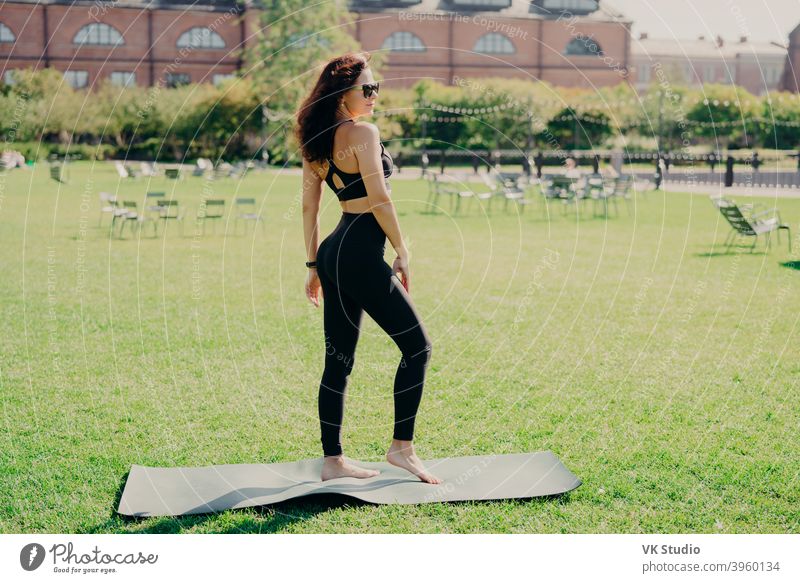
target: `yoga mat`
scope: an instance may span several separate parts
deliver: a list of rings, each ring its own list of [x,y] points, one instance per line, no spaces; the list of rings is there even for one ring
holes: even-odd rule
[[[132,465],[117,511],[122,516],[174,516],[218,512],[224,510],[270,504],[314,494],[335,493],[378,504],[412,504],[434,502],[523,498],[560,494],[577,488],[582,482],[550,451],[539,452],[426,459],[423,464],[429,471],[443,480],[440,484],[425,483],[414,475],[387,462],[358,461],[345,456],[346,460],[365,468],[381,470],[379,475],[364,479],[346,477],[320,481],[321,457],[271,464],[233,464],[198,467],[163,468]]]

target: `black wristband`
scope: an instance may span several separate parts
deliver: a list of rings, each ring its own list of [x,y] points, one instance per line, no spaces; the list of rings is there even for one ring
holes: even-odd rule
[[[304,264],[306,264],[306,267],[316,267],[317,265],[316,260],[314,261],[308,261]]]

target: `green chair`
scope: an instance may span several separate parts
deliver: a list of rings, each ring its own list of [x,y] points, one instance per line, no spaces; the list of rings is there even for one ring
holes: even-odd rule
[[[216,231],[216,222],[224,217],[225,203],[225,199],[206,199],[198,210],[197,217],[198,221],[202,222],[202,234],[205,235],[205,231],[206,221],[210,220],[214,221],[214,234]]]
[[[249,222],[256,224],[261,224],[263,235],[265,228],[264,220],[259,211],[257,211],[255,198],[236,198],[234,201],[235,209],[234,234],[238,234],[238,225],[240,221],[244,221],[245,225]]]
[[[754,249],[760,235],[765,235],[767,249],[771,248],[771,232],[777,231],[778,240],[780,244],[780,230],[787,230],[788,248],[791,254],[791,234],[790,227],[782,222],[778,208],[772,208],[757,212],[745,214],[735,202],[721,197],[711,197],[712,202],[725,218],[732,228],[725,241],[726,251],[731,247],[738,237],[754,237],[753,244],[749,247],[751,253]],[[754,211],[757,207],[751,207]]]
[[[165,236],[168,223],[174,221],[180,224],[181,233],[182,237],[184,233],[184,224],[185,208],[180,206],[179,205],[177,200],[162,200],[158,202],[160,207],[159,219],[164,222]]]

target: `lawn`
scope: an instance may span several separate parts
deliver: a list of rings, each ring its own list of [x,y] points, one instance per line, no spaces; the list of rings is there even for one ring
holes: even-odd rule
[[[320,533],[491,532],[561,533],[612,532],[797,533],[800,529],[797,434],[800,417],[800,264],[783,241],[769,251],[723,253],[719,246],[730,228],[705,196],[684,194],[638,194],[629,213],[604,219],[551,207],[547,216],[537,202],[523,213],[495,211],[489,217],[475,206],[467,217],[425,213],[426,184],[396,179],[392,190],[412,255],[411,294],[433,340],[432,358],[417,424],[416,445],[421,458],[552,450],[584,483],[568,495],[547,499],[391,506],[313,499],[205,516],[127,521],[114,514],[130,465],[181,466],[289,461],[321,455],[316,399],[323,363],[322,312],[304,298],[304,253],[298,177],[267,172],[209,183],[198,179],[119,182],[110,163],[75,163],[66,186],[49,179],[46,164],[0,176],[0,256],[2,263],[2,442],[0,446],[0,532]],[[200,235],[191,219],[182,238],[176,225],[154,237],[109,238],[107,216],[98,228],[100,190],[141,202],[146,190],[164,190],[183,205],[196,205],[202,197],[255,196],[267,226],[234,235],[232,221]],[[347,457],[382,461],[392,430],[392,382],[400,351],[366,315],[347,399],[343,440]],[[781,199],[778,204],[800,251],[800,200]],[[338,221],[339,205],[326,186],[321,224],[326,235]]]

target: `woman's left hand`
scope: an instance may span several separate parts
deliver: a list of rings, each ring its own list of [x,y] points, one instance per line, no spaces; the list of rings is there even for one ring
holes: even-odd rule
[[[305,285],[305,289],[306,295],[310,302],[314,304],[318,308],[320,304],[319,299],[323,294],[321,287],[321,283],[316,269],[313,268],[308,269],[308,273]]]

